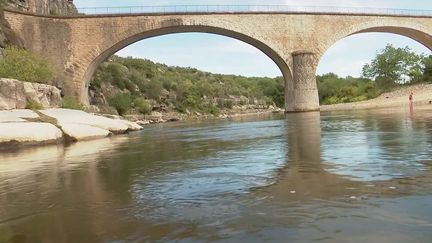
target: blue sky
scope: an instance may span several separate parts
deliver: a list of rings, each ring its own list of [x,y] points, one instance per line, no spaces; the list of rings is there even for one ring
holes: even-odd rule
[[[226,37],[211,34],[195,33],[187,33],[185,34],[175,34],[151,38],[138,42],[123,49],[118,54],[122,56],[130,56],[146,58],[154,61],[177,66],[188,66],[215,73],[236,74],[248,76],[264,76],[273,77],[281,75],[280,70],[268,57],[257,49],[240,41]],[[431,54],[429,50],[417,42],[405,37],[391,34],[375,33],[368,33],[355,35],[344,39],[335,44],[323,57],[318,68],[318,74],[333,72],[341,76],[359,76],[363,65],[371,60],[379,49],[384,48],[387,43],[402,47],[408,46],[417,52]],[[426,0],[342,0],[276,0],[272,1],[244,0],[163,0],[159,1],[133,0],[74,0],[77,8],[96,7],[139,6],[162,5],[195,5],[248,4],[252,5],[267,4],[282,4],[298,6],[324,6],[357,7],[392,8],[413,9],[432,10],[432,0]]]

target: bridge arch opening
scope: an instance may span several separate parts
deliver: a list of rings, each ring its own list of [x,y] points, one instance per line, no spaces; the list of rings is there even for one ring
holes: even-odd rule
[[[221,74],[237,76],[239,75],[258,79],[275,80],[278,84],[278,89],[279,93],[282,98],[276,103],[281,109],[285,102],[284,98],[286,85],[285,84],[286,80],[291,80],[291,72],[285,61],[274,51],[266,45],[250,37],[230,31],[224,31],[222,34],[220,29],[212,27],[194,27],[166,28],[139,34],[125,39],[108,48],[95,58],[87,70],[86,75],[86,86],[84,87],[86,96],[95,86],[90,86],[90,82],[94,80],[96,72],[98,75],[101,70],[97,68],[104,62],[114,55],[119,54],[125,59],[129,56],[134,56],[141,59],[153,59],[147,57],[145,53],[147,47],[150,51],[152,46],[147,44],[161,40],[162,44],[158,44],[156,48],[165,46],[164,40],[175,38],[182,39],[181,37],[192,36],[198,39],[202,37],[202,42],[205,46],[206,41],[214,39],[218,39],[222,43],[233,44],[241,48],[246,47],[249,52],[253,52],[257,61],[260,60],[268,67],[273,64],[274,73],[261,78],[263,75],[250,75],[233,71],[231,73],[215,71],[203,68],[200,70],[211,75],[209,71],[216,75]],[[173,66],[185,67],[192,66],[191,70],[201,69],[194,65],[182,64],[182,62],[173,64],[168,63],[168,58],[160,62],[166,64]],[[122,53],[118,51],[128,50],[128,47],[139,48],[141,53],[132,53],[128,51]],[[192,51],[189,45],[178,44],[180,48],[188,49]],[[238,52],[232,50],[225,52],[227,56],[233,55]],[[219,66],[233,65],[221,62]],[[254,68],[261,68],[258,63]],[[171,90],[164,87],[164,92]],[[149,63],[159,61],[154,59]],[[244,57],[239,56],[239,61]],[[197,55],[203,55],[199,51]],[[213,58],[209,54],[208,59]],[[170,66],[166,68],[172,69]]]
[[[319,62],[317,70],[317,79],[320,102],[322,104],[348,103],[375,98],[380,94],[390,90],[390,86],[386,86],[380,82],[378,76],[372,77],[372,74],[366,75],[364,70],[372,70],[367,65],[375,67],[379,65],[371,62],[376,59],[378,55],[385,53],[390,53],[389,50],[399,50],[404,49],[415,55],[427,57],[432,54],[432,36],[420,30],[404,27],[385,26],[383,27],[369,27],[345,33],[342,38],[338,38],[323,52],[319,55]],[[410,77],[402,75],[402,80],[392,80],[394,85],[414,83]],[[419,65],[422,65],[422,61],[418,60]],[[424,64],[421,69],[424,71]],[[405,102],[407,98],[403,97]],[[408,71],[408,67],[404,70]],[[395,98],[394,102],[398,102]]]
[[[81,100],[88,104],[88,88],[94,74],[99,65],[121,50],[138,42],[153,38],[154,38],[176,34],[193,33],[198,34],[208,34],[226,37],[229,39],[234,39],[249,45],[266,55],[277,67],[280,71],[280,75],[284,80],[284,85],[286,90],[286,83],[292,81],[292,73],[286,61],[274,50],[269,46],[249,36],[233,31],[211,26],[176,26],[174,27],[167,27],[149,31],[143,32],[139,34],[133,35],[118,42],[101,51],[101,54],[93,58],[93,60],[86,70],[84,77],[84,82],[83,92],[81,92]]]

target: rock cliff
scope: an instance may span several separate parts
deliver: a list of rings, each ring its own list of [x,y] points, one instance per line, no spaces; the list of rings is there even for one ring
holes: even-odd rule
[[[26,11],[38,14],[49,15],[69,14],[74,13],[78,13],[72,1],[64,0],[6,0],[7,7],[11,7],[22,11]]]

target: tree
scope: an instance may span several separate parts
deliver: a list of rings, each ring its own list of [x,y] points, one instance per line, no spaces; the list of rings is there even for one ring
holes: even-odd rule
[[[375,80],[380,88],[385,89],[389,88],[397,84],[408,83],[412,83],[421,81],[424,67],[423,61],[424,57],[423,55],[419,55],[412,51],[409,47],[401,48],[396,48],[389,44],[378,53],[371,63],[363,66],[363,76]]]
[[[430,55],[426,57],[423,59],[424,70],[423,68],[423,80],[426,81],[432,81],[432,55]]]

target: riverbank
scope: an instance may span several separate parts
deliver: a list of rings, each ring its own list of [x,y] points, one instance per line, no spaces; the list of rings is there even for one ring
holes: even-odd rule
[[[0,111],[0,148],[22,145],[40,145],[56,143],[68,143],[94,139],[108,137],[114,134],[122,134],[143,129],[143,127],[133,122],[121,119],[114,119],[88,113],[78,110],[54,108],[55,109],[33,110],[20,109]]]
[[[272,106],[266,107],[246,106],[238,106],[231,109],[224,110],[216,115],[212,114],[208,114],[196,112],[189,113],[169,112],[152,112],[150,115],[134,114],[125,115],[122,117],[116,115],[104,114],[100,114],[109,118],[122,119],[126,119],[130,121],[134,122],[142,126],[151,124],[181,121],[207,120],[212,119],[229,119],[238,117],[259,115],[263,114],[282,113],[285,111],[280,108]]]
[[[429,105],[429,102],[432,101],[432,84],[419,84],[400,88],[396,90],[389,92],[383,93],[377,98],[365,101],[349,103],[329,105],[321,105],[321,111],[331,111],[354,110],[365,109],[388,108],[406,108],[409,104],[409,96],[412,91],[414,94],[414,100],[413,105],[418,106]]]
[[[227,119],[248,116],[253,116],[284,112],[278,108],[271,107],[267,109],[243,109],[226,111],[217,116],[206,114],[195,113],[191,114],[167,113],[162,113],[154,112],[149,116],[131,115],[123,117],[114,115],[98,114],[93,114],[78,110],[57,108],[38,110],[21,109],[7,110],[0,111],[0,149],[21,146],[32,146],[63,143],[68,144],[76,142],[105,138],[114,135],[127,133],[131,131],[135,131],[142,130],[145,125],[178,121],[220,119]]]

